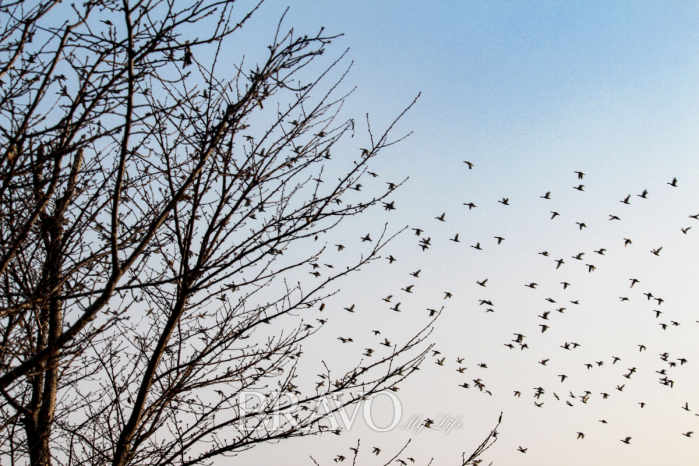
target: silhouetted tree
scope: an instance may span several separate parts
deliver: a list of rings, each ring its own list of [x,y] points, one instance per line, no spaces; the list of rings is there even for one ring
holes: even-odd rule
[[[61,465],[193,464],[247,449],[261,442],[321,432],[326,416],[307,407],[324,395],[353,392],[336,406],[340,407],[396,385],[423,360],[429,325],[385,356],[336,376],[329,371],[314,390],[301,389],[294,383],[301,347],[323,324],[303,317],[330,294],[323,287],[375,259],[391,236],[385,232],[362,258],[333,274],[313,278],[300,266],[316,263],[326,249],[313,239],[383,199],[390,191],[371,196],[354,192],[370,161],[391,143],[388,130],[355,155],[349,169],[334,168],[330,150],[345,135],[354,131],[353,120],[340,121],[338,114],[346,95],[335,96],[342,77],[326,86],[322,82],[341,60],[319,69],[312,65],[334,37],[277,32],[259,65],[231,64],[227,44],[259,6],[241,16],[234,15],[233,0],[168,1],[90,0],[82,4],[45,0],[0,2],[0,372],[0,455],[11,464]],[[240,394],[256,389],[266,395],[258,404],[246,406]],[[278,425],[269,424],[275,414],[286,412],[293,401],[300,408]]]

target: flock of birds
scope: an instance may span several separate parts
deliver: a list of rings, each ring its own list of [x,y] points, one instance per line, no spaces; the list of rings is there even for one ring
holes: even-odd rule
[[[543,409],[546,402],[544,398],[548,393],[558,402],[564,402],[566,406],[586,405],[594,399],[607,400],[614,393],[624,394],[624,389],[641,369],[633,365],[619,375],[619,383],[597,394],[588,389],[576,394],[566,388],[566,382],[570,377],[566,373],[556,374],[560,388],[546,389],[541,386],[534,387],[531,396],[535,407]],[[516,332],[511,339],[502,344],[509,350],[526,351],[537,336],[550,330],[558,319],[565,318],[566,311],[580,305],[580,299],[561,300],[548,297],[542,299],[550,307],[536,316],[538,322],[528,331]],[[621,302],[639,299],[649,307],[649,315],[656,320],[660,330],[664,331],[685,324],[662,306],[665,300],[649,291],[641,291],[643,284],[637,277],[629,277],[627,295],[618,297]],[[588,274],[597,271],[596,263],[603,260],[607,251],[613,247],[633,248],[633,239],[620,236],[617,244],[577,253],[567,257],[555,257],[546,250],[537,253],[546,260],[550,260],[552,269],[557,270],[574,265],[583,266]],[[658,383],[669,388],[674,388],[676,372],[692,363],[685,355],[671,355],[665,351],[658,355],[659,364],[654,368]],[[463,357],[445,355],[436,347],[430,354],[435,365],[446,368],[451,359],[456,373],[465,374],[467,369]],[[399,290],[382,298],[392,312],[402,312],[401,305],[413,293],[414,283],[410,283]],[[483,376],[469,381],[460,381],[459,387],[492,396],[492,391],[487,387]],[[624,367],[622,358],[610,354],[606,359],[591,360],[583,365],[588,371],[608,364],[615,367]],[[424,252],[436,244],[425,228],[412,227],[412,232],[418,237],[417,246]],[[494,236],[491,242],[476,242],[468,247],[481,251],[486,247],[497,247],[506,242],[506,237]],[[651,193],[646,189],[639,193],[627,195],[618,201],[622,204],[629,205],[635,201],[644,202]],[[571,187],[579,192],[585,192],[585,172],[575,171],[576,183]],[[489,313],[494,313],[496,307],[491,299],[478,299],[478,307]],[[573,341],[565,341],[560,345],[561,351],[574,351],[583,345]],[[392,343],[378,330],[372,330],[373,335],[383,340],[377,343],[391,349]],[[645,252],[662,258],[663,246],[659,245]],[[447,212],[441,212],[434,217],[432,221],[447,223]],[[474,282],[479,288],[488,288],[489,276]],[[567,280],[559,281],[561,291],[575,288]],[[385,211],[396,210],[395,201],[383,202]],[[562,216],[557,210],[551,210],[549,220],[556,221]],[[691,225],[681,225],[677,230],[686,236],[691,229]],[[422,268],[409,273],[413,281],[420,279]],[[539,282],[529,282],[522,285],[533,290],[539,290]],[[354,343],[353,338],[339,335],[338,339],[343,344]],[[545,202],[552,200],[552,191],[547,191],[539,197]],[[666,189],[675,189],[679,187],[677,178],[673,178]],[[442,291],[442,300],[448,300],[455,295],[451,291]],[[473,201],[462,203],[470,211],[479,207]],[[364,349],[363,356],[372,357],[376,350],[369,347]],[[510,206],[510,198],[504,197],[496,202],[506,207]],[[579,440],[585,439],[585,432],[575,430],[574,437]],[[627,445],[632,444],[632,436],[626,436],[618,440]],[[369,233],[359,238],[361,242],[374,242]],[[433,308],[426,308],[429,317],[435,316],[440,310]],[[614,222],[622,221],[618,215],[610,214],[607,221]],[[690,439],[695,432],[688,430],[677,433]],[[458,233],[447,239],[455,243],[462,243]],[[343,310],[354,314],[355,307],[354,303],[345,306]],[[513,396],[521,399],[526,390],[514,390]],[[435,421],[428,418],[424,421],[423,427],[431,428]],[[550,357],[536,361],[539,365],[547,367]],[[676,408],[691,412],[688,401]],[[575,222],[580,232],[588,227],[584,222]],[[385,257],[391,265],[398,260],[392,254]],[[647,351],[646,345],[640,343],[637,347],[639,352]],[[312,264],[314,269],[310,272],[318,277],[318,264]],[[527,453],[529,447],[519,446],[517,450],[522,453]],[[699,220],[699,214],[689,214],[689,220]],[[476,165],[465,160],[469,170],[473,170]],[[339,463],[346,458],[339,454],[334,460]],[[346,246],[336,243],[337,251],[343,251]],[[642,410],[648,403],[639,400],[638,405]],[[487,363],[479,363],[478,368],[488,369]],[[607,420],[599,419],[600,425],[608,424]],[[372,453],[379,455],[380,449],[375,447]],[[395,185],[389,182],[389,191],[395,189]],[[407,464],[402,459],[395,459],[402,464]],[[322,324],[326,319],[319,319]]]

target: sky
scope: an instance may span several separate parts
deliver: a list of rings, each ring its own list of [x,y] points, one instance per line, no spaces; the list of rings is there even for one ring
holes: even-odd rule
[[[283,26],[311,36],[322,27],[330,34],[344,34],[328,48],[327,65],[349,48],[344,64],[353,64],[343,89],[356,88],[343,107],[343,116],[357,119],[357,134],[342,147],[349,153],[367,145],[366,113],[375,131],[386,127],[420,93],[419,100],[394,129],[396,137],[412,131],[410,138],[382,152],[368,167],[380,176],[363,180],[367,190],[384,189],[386,182],[408,181],[391,196],[397,211],[386,212],[379,206],[345,224],[324,241],[348,245],[347,250],[327,257],[340,261],[362,252],[361,235],[378,236],[386,221],[392,233],[408,226],[385,250],[399,260],[390,265],[385,258],[344,281],[322,315],[330,321],[304,351],[340,364],[357,360],[368,345],[379,345],[370,330],[381,327],[383,337],[399,340],[427,323],[427,308],[446,306],[429,340],[441,354],[428,357],[422,370],[410,377],[396,394],[402,406],[401,426],[379,434],[359,421],[343,435],[290,440],[258,447],[239,455],[241,461],[275,464],[328,464],[362,439],[362,464],[383,464],[410,439],[412,443],[401,458],[414,457],[418,464],[454,465],[482,441],[503,412],[498,441],[482,458],[496,465],[642,465],[694,463],[699,455],[699,439],[681,435],[694,430],[699,438],[698,302],[699,222],[688,217],[699,213],[699,4],[694,1],[485,2],[477,1],[299,1],[292,4],[271,0],[264,3],[234,43],[230,56],[263,54],[287,5]],[[464,420],[460,429],[412,431],[402,428],[414,415],[434,419],[443,414]],[[376,419],[389,424],[392,408],[387,398],[375,402]],[[380,299],[391,293],[406,309],[398,316]],[[688,363],[672,368],[658,356],[668,352],[670,362],[685,357]],[[658,383],[664,368],[675,383],[673,389]],[[350,335],[358,342],[350,351],[336,337]],[[515,333],[526,334],[527,350],[512,342]],[[423,252],[417,243],[428,236],[434,246]],[[481,379],[492,395],[473,387],[473,379]],[[495,312],[485,312],[480,299],[492,300]],[[665,299],[662,304],[647,299],[643,292]],[[567,341],[581,344],[571,351],[561,348]],[[353,160],[337,151],[338,165]],[[350,315],[342,308],[355,303],[358,312]],[[368,448],[381,445],[382,455],[371,455]],[[534,399],[534,386],[546,389],[539,399]],[[412,284],[415,291],[409,295],[400,289]],[[425,230],[418,238],[410,228]],[[408,275],[420,268],[420,279]],[[458,232],[461,242],[448,241]],[[555,269],[558,257],[566,263]],[[498,246],[495,235],[506,239]],[[580,181],[574,171],[586,173]]]

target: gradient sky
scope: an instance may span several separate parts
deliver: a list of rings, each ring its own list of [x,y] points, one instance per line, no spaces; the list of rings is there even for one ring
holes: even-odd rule
[[[345,34],[330,46],[326,64],[349,48],[346,64],[355,61],[344,89],[358,88],[345,104],[344,117],[357,119],[357,135],[344,145],[350,157],[337,152],[338,164],[349,163],[367,143],[365,114],[369,112],[373,128],[385,128],[420,92],[422,97],[396,128],[396,136],[415,131],[409,139],[385,151],[370,167],[380,178],[364,180],[368,190],[384,189],[386,181],[410,180],[392,196],[398,211],[387,213],[378,208],[345,225],[326,241],[348,245],[347,255],[361,253],[360,235],[378,236],[385,221],[394,232],[406,225],[422,228],[436,246],[423,253],[409,230],[386,250],[399,260],[390,266],[385,259],[345,281],[323,315],[331,319],[315,347],[306,345],[306,353],[323,352],[330,360],[357,361],[365,347],[377,344],[368,331],[377,326],[392,340],[426,324],[426,308],[447,305],[431,339],[446,358],[445,368],[434,364],[432,357],[400,390],[404,423],[414,414],[435,418],[441,413],[464,418],[465,428],[446,434],[428,431],[415,434],[399,429],[379,435],[358,424],[341,436],[291,440],[259,447],[241,455],[238,460],[263,464],[312,464],[309,455],[326,465],[361,439],[365,450],[380,445],[386,454],[375,457],[364,451],[362,464],[384,464],[412,436],[408,453],[422,464],[453,464],[482,441],[501,411],[505,412],[499,442],[483,457],[497,465],[627,465],[694,464],[699,456],[699,439],[682,437],[681,432],[699,431],[699,418],[680,409],[686,402],[699,413],[698,285],[699,223],[687,216],[699,213],[699,3],[693,1],[523,2],[442,1],[437,4],[413,1],[304,1],[292,3],[283,24],[309,36],[324,26],[329,34]],[[234,41],[232,58],[244,51],[250,61],[264,52],[288,3],[269,0]],[[668,366],[657,355],[665,351],[690,363],[674,370],[675,389],[659,385],[656,371]],[[515,331],[526,334],[530,349],[512,351],[504,347]],[[404,303],[406,311],[397,316],[379,299],[391,293]],[[457,386],[481,377],[494,396]],[[560,315],[545,299],[581,301]],[[659,320],[642,292],[664,297]],[[538,314],[552,310],[550,329],[541,335]],[[335,339],[349,334],[360,341],[352,352]],[[533,387],[544,386],[543,408],[533,406]],[[496,313],[484,313],[477,300],[490,299],[496,303]],[[585,192],[577,192],[575,170],[585,171]],[[456,373],[456,356],[465,357],[466,375]],[[582,347],[570,352],[559,348],[566,341],[578,341]],[[566,397],[592,391],[588,404]],[[408,297],[399,288],[415,283],[415,295]],[[672,320],[682,325],[663,331],[658,324]],[[621,377],[631,366],[639,369],[630,380]],[[587,370],[583,364],[600,360],[606,365]],[[556,271],[553,260],[562,257],[567,265]],[[357,316],[340,310],[354,302]],[[608,250],[604,258],[592,252],[602,246]],[[470,212],[462,203],[472,201],[479,207]],[[442,300],[444,290],[454,292],[453,300]],[[511,198],[508,208],[496,202],[503,197]],[[422,268],[419,281],[407,273]],[[585,260],[577,261],[571,256],[585,251]],[[545,357],[551,360],[547,368],[536,363]],[[459,232],[462,243],[446,241]],[[631,193],[631,206],[618,202]],[[508,239],[495,247],[495,234]],[[679,178],[677,189],[666,184],[675,177]],[[635,196],[648,188],[647,201]],[[610,392],[611,398],[602,402],[600,392]],[[483,252],[468,248],[481,241]],[[630,247],[623,246],[625,236],[634,239]],[[588,228],[581,232],[575,222],[585,222]],[[489,278],[486,289],[474,282]],[[648,351],[640,354],[637,344],[646,344]],[[631,290],[629,278],[642,281]],[[536,291],[522,286],[537,281]],[[620,216],[620,222],[606,220],[612,214]],[[560,281],[573,284],[564,293]],[[551,201],[538,198],[551,190]],[[447,223],[433,219],[444,212]],[[662,246],[659,258],[649,251]],[[550,221],[552,209],[562,217]],[[588,262],[599,268],[588,274]],[[619,441],[631,435],[631,446]],[[694,226],[685,236],[679,229]],[[612,366],[612,355],[623,360]],[[562,384],[557,374],[570,376]],[[476,164],[469,171],[463,160]],[[623,393],[614,387],[626,383]]]

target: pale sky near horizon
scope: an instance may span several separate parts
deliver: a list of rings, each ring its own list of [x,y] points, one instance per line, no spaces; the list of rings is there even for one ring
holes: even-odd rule
[[[359,423],[346,433],[259,446],[219,465],[237,461],[292,465],[330,464],[339,453],[351,458],[350,449],[360,437],[364,450],[358,464],[384,464],[411,437],[411,446],[401,458],[414,457],[418,464],[452,465],[481,442],[503,410],[499,441],[482,457],[495,465],[625,465],[694,464],[699,457],[699,339],[699,221],[688,218],[699,210],[699,1],[481,2],[353,1],[307,0],[292,3],[283,25],[310,36],[324,26],[329,34],[345,34],[328,48],[327,64],[349,47],[346,63],[354,61],[345,89],[357,86],[342,113],[357,120],[357,135],[343,146],[349,151],[366,146],[365,114],[369,112],[373,128],[385,128],[420,92],[422,97],[396,128],[396,136],[415,131],[411,137],[381,154],[369,167],[380,176],[363,180],[368,191],[410,177],[394,195],[396,212],[377,208],[343,226],[327,243],[344,242],[349,256],[361,252],[360,234],[378,235],[386,220],[392,232],[406,226],[422,228],[435,246],[423,252],[410,229],[385,251],[399,259],[394,265],[382,260],[344,282],[322,316],[330,318],[317,343],[305,346],[306,353],[355,361],[369,344],[379,348],[369,329],[380,325],[384,335],[393,340],[426,323],[426,308],[446,305],[430,340],[447,360],[442,368],[429,356],[422,370],[406,381],[397,394],[403,406],[402,425],[414,415],[434,418],[444,413],[464,420],[465,426],[448,434],[430,430],[415,434],[400,428],[379,435]],[[264,52],[288,3],[270,0],[255,14],[233,47],[253,56]],[[507,349],[515,331],[526,335],[530,349]],[[391,293],[406,309],[397,316],[381,298]],[[493,396],[458,384],[481,378]],[[671,369],[658,355],[667,351],[672,361],[684,356],[689,363]],[[675,382],[674,389],[658,383],[663,368]],[[352,351],[336,339],[349,334],[358,342]],[[485,313],[479,299],[494,301],[495,313]],[[456,357],[464,357],[465,374],[456,373]],[[644,291],[664,298],[662,305],[646,299]],[[573,340],[582,346],[568,352],[560,346]],[[532,397],[538,385],[547,390],[538,401]],[[406,295],[400,288],[414,283],[415,295]],[[382,455],[370,455],[370,447],[382,445]],[[356,303],[356,316],[341,308]],[[588,402],[579,401],[586,389],[592,392]],[[463,203],[473,201],[478,207],[470,211]],[[443,300],[445,290],[454,293],[452,300]],[[638,368],[629,379],[624,377],[630,367]],[[407,274],[421,268],[419,280]],[[461,243],[447,241],[459,232]],[[537,316],[550,310],[549,322]],[[494,235],[507,239],[498,247]],[[619,202],[631,194],[630,206]],[[483,251],[469,248],[480,241]],[[496,202],[509,197],[509,207]],[[637,197],[647,188],[648,200]],[[550,190],[551,201],[539,198]],[[434,219],[445,212],[446,223]],[[571,188],[584,183],[583,193]],[[546,368],[536,361],[551,359]],[[566,263],[556,271],[558,257]],[[630,289],[631,277],[641,281]],[[551,221],[551,210],[562,214]],[[632,436],[629,446],[619,440]],[[667,185],[676,176],[678,187]],[[586,172],[578,181],[575,170]],[[464,159],[476,165],[469,171]],[[475,284],[487,278],[486,288]],[[593,251],[606,248],[604,257]],[[551,327],[543,334],[540,323]],[[584,252],[581,262],[572,256]],[[585,264],[598,268],[591,274]],[[662,247],[658,257],[650,251]]]

